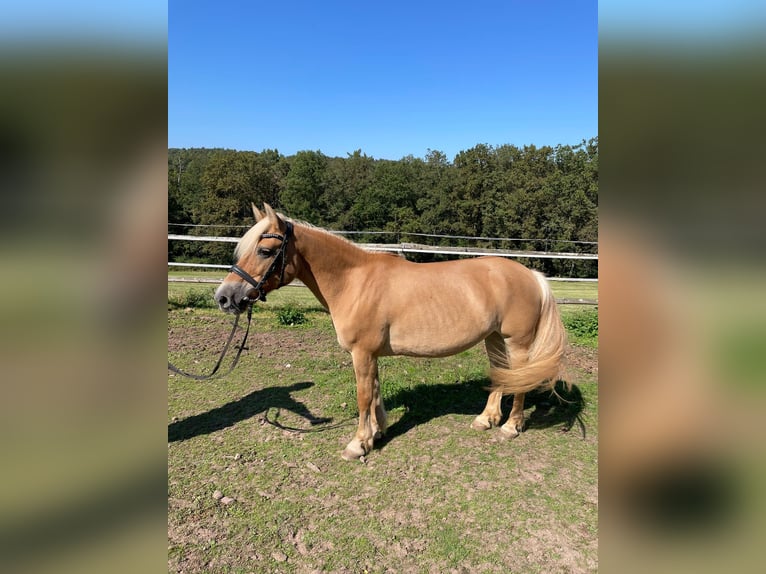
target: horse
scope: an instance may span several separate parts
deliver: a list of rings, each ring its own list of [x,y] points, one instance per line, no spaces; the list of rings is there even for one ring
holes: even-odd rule
[[[497,256],[419,264],[389,253],[373,253],[329,231],[290,219],[265,203],[263,211],[251,204],[256,222],[240,239],[235,250],[236,263],[213,294],[220,310],[238,315],[267,294],[299,278],[330,313],[340,346],[352,355],[359,417],[357,431],[340,456],[347,460],[357,460],[370,453],[387,428],[387,417],[380,391],[378,358],[384,356],[444,357],[457,354],[483,341],[490,363],[490,393],[485,409],[470,423],[473,429],[486,430],[499,425],[502,417],[501,404],[503,395],[515,395],[508,420],[500,428],[502,438],[515,438],[523,429],[524,394],[539,388],[553,388],[560,371],[567,336],[546,277],[514,261]]]

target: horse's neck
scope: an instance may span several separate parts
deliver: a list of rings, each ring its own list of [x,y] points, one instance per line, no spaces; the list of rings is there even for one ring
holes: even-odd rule
[[[298,278],[307,285],[320,302],[332,312],[334,302],[342,295],[349,273],[355,268],[363,264],[368,260],[369,254],[363,250],[344,240],[322,231],[301,226],[295,236],[296,247],[305,263],[301,268]]]

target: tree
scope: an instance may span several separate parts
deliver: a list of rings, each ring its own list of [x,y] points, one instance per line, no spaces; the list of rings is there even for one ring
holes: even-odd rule
[[[281,208],[281,196],[284,180],[289,170],[289,164],[277,150],[266,149],[256,155],[253,161],[252,185],[253,185],[251,201],[259,205],[266,203],[276,208]]]
[[[483,214],[489,207],[487,201],[497,188],[497,157],[493,147],[485,144],[480,144],[470,149],[462,152],[456,156],[454,164],[457,170],[456,202],[457,206],[457,220],[461,225],[460,233],[469,236],[483,236]]]
[[[212,157],[200,179],[203,190],[203,196],[196,209],[196,219],[201,223],[207,225],[221,224],[220,228],[212,228],[214,234],[221,235],[238,236],[242,234],[243,229],[235,227],[252,224],[252,212],[250,206],[251,201],[262,203],[265,198],[259,194],[270,187],[262,185],[263,171],[259,169],[258,154],[251,152],[220,151]],[[204,252],[217,262],[226,263],[231,262],[232,246],[226,243],[205,243]],[[210,228],[196,231],[200,234],[210,234]]]
[[[327,224],[321,210],[322,201],[325,189],[325,182],[328,159],[319,151],[299,151],[290,163],[289,171],[284,180],[284,188],[280,197],[283,208],[292,217],[318,224]]]
[[[370,187],[373,182],[376,162],[359,149],[343,158],[333,158],[328,161],[328,168],[326,172],[326,182],[322,205],[324,214],[328,224],[339,230],[355,230],[350,211],[352,206],[363,193]]]
[[[419,192],[416,207],[418,215],[418,227],[420,232],[435,234],[449,234],[458,231],[454,226],[457,221],[456,186],[456,170],[449,162],[443,152],[429,149],[425,157],[424,165],[418,180],[418,186]]]

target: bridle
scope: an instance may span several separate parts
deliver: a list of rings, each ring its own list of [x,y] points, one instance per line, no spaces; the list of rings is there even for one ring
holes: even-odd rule
[[[289,241],[293,233],[293,224],[289,221],[285,221],[286,227],[284,235],[273,233],[262,234],[261,239],[270,238],[281,240],[281,245],[270,266],[264,274],[260,281],[256,281],[253,277],[240,267],[235,264],[231,266],[230,271],[238,275],[248,283],[256,290],[257,294],[255,298],[247,298],[242,300],[251,304],[260,300],[266,302],[266,295],[262,289],[264,284],[275,272],[277,265],[281,263],[280,280],[278,287],[284,286],[284,275],[287,261],[286,252]]]
[[[257,293],[257,297],[242,299],[247,305],[247,327],[234,359],[226,372],[218,377],[226,376],[231,373],[236,366],[247,341],[251,323],[253,304],[258,301],[266,301],[266,295],[263,291],[263,285],[275,272],[277,265],[281,263],[279,288],[284,285],[284,276],[286,265],[286,252],[289,240],[293,234],[293,226],[291,222],[285,221],[286,227],[284,235],[270,233],[261,235],[261,239],[268,238],[279,239],[282,243],[270,266],[265,273],[260,281],[257,281],[245,271],[234,263],[230,269],[254,287]],[[181,370],[170,362],[168,362],[168,369],[178,374],[197,380],[205,380],[213,378],[219,369],[233,339],[240,319],[240,313],[237,313],[233,326],[226,343],[212,371],[206,375],[198,375]]]

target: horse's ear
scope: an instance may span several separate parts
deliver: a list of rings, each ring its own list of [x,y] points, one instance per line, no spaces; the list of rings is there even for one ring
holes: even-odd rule
[[[264,208],[266,216],[272,221],[276,221],[278,220],[278,216],[277,215],[268,203],[264,203]]]
[[[251,202],[251,205],[256,223],[260,221],[264,216],[264,214],[257,208],[255,204]]]

